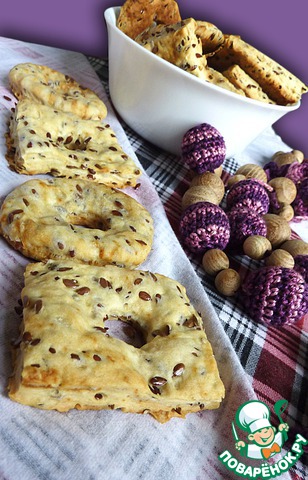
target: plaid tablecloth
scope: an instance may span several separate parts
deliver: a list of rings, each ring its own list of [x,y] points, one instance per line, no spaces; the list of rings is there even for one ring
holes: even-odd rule
[[[259,400],[265,402],[271,409],[277,400],[285,399],[289,402],[285,419],[290,428],[289,438],[293,439],[297,432],[308,438],[308,391],[307,364],[308,360],[307,333],[308,317],[293,325],[289,325],[279,329],[258,324],[250,319],[244,311],[238,297],[223,297],[217,291],[211,278],[204,273],[200,257],[187,252],[189,258],[218,315],[220,321],[234,348]],[[156,147],[143,139],[119,118],[121,124],[139,160],[152,181],[163,203],[168,218],[177,237],[182,197],[189,185],[191,174],[181,159]],[[257,268],[261,264],[244,256],[234,256],[230,258],[230,266],[245,275],[245,271]],[[90,57],[88,59],[101,80],[108,94],[108,61]],[[304,447],[305,453],[290,471],[293,480],[308,478],[308,464],[307,457],[308,448]],[[222,179],[227,180],[228,176],[236,171],[240,164],[235,158],[224,161]],[[261,163],[269,160],[271,155],[276,151],[273,144],[273,151],[265,149],[264,158],[260,152]],[[298,232],[292,231],[292,238],[299,238]],[[275,136],[274,132],[270,131],[268,136]]]

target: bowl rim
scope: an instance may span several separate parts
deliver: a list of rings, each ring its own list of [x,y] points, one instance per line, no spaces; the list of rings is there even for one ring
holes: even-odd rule
[[[287,113],[298,109],[302,101],[300,100],[294,104],[288,105],[281,105],[265,103],[258,100],[243,96],[202,79],[186,71],[153,53],[145,48],[127,35],[116,26],[116,20],[120,11],[120,5],[107,8],[104,12],[104,17],[107,25],[114,29],[128,44],[137,49],[145,55],[152,55],[153,61],[161,64],[166,69],[170,69],[175,72],[175,74],[184,76],[183,78],[189,78],[200,86],[204,86],[207,88],[212,89],[222,95],[230,96],[240,102],[251,104],[265,110],[270,110],[283,112]]]

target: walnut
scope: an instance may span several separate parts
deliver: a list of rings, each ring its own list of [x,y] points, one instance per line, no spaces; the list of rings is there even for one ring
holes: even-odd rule
[[[266,254],[272,250],[272,246],[270,242],[266,237],[258,235],[254,235],[249,237],[244,241],[243,248],[244,253],[249,257],[253,259],[258,260],[262,259]]]
[[[254,178],[255,179],[260,180],[266,183],[267,181],[267,176],[264,170],[261,166],[254,164],[250,164],[250,163],[242,166],[236,171],[235,175],[244,175],[246,179]]]
[[[283,243],[290,239],[291,233],[291,229],[287,221],[282,217],[278,215],[274,214],[264,214],[263,218],[266,224],[267,230],[266,238],[269,240],[273,248],[277,248]]]
[[[282,244],[280,248],[290,253],[294,258],[298,255],[308,255],[308,243],[303,240],[299,239],[294,239],[286,241]]]
[[[297,194],[297,190],[296,186],[292,180],[288,178],[284,177],[277,177],[269,181],[269,185],[274,189],[277,199],[277,200],[280,205],[290,205],[294,200]]]
[[[239,289],[241,285],[241,279],[239,273],[231,268],[220,271],[215,278],[215,285],[218,291],[222,294],[226,296],[232,296],[236,294]]]
[[[287,268],[293,268],[295,264],[294,259],[290,253],[285,250],[281,249],[276,249],[265,260],[265,264],[268,266],[279,266]]]
[[[226,254],[222,250],[218,249],[209,250],[203,255],[202,262],[203,267],[206,273],[210,275],[214,275],[218,274],[222,270],[229,268],[229,260]]]

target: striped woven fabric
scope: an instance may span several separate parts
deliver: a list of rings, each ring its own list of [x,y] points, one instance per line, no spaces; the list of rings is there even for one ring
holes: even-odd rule
[[[289,438],[294,438],[297,432],[308,439],[308,382],[307,371],[308,351],[307,318],[303,318],[294,325],[289,325],[279,329],[254,322],[244,310],[239,297],[223,297],[217,291],[211,278],[203,270],[200,256],[194,255],[187,251],[187,255],[195,269],[210,299],[240,361],[250,379],[257,397],[272,409],[276,401],[283,398],[289,401],[286,421],[290,428]],[[181,199],[189,184],[192,175],[180,159],[149,143],[139,136],[120,119],[123,128],[138,158],[159,194],[171,226],[178,237],[178,228],[181,211]],[[260,263],[245,256],[230,256],[230,266],[238,271],[243,278],[249,271],[258,267]],[[108,61],[89,57],[89,61],[101,80],[108,94]],[[293,480],[308,478],[307,455],[304,454],[298,462],[289,470]],[[224,161],[222,178],[226,182],[229,176],[233,174],[240,165],[234,158]],[[299,238],[298,233],[292,232],[292,238]]]

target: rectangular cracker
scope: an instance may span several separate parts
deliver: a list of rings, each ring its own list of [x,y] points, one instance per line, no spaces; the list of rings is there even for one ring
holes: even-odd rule
[[[235,64],[239,65],[253,80],[259,84],[262,89],[269,97],[272,100],[278,104],[283,105],[293,104],[299,101],[302,95],[308,91],[308,87],[298,78],[269,57],[244,41],[240,36],[232,35],[225,35],[225,41],[222,48],[214,55],[208,59],[208,64],[213,68],[222,72],[232,65]]]
[[[265,92],[261,89],[260,85],[256,82],[248,75],[237,65],[232,65],[221,73],[236,87],[242,89],[246,96],[253,99],[268,103],[274,104],[275,102],[272,101]]]
[[[82,178],[106,184],[113,187],[122,188],[135,185],[141,173],[134,162],[123,150],[119,144],[116,136],[110,125],[94,120],[83,120],[73,114],[58,111],[48,106],[26,100],[20,100],[17,104],[14,114],[11,120],[7,140],[7,158],[11,167],[19,173],[30,175],[50,173],[55,176],[71,178]]]
[[[196,34],[197,24],[193,17],[171,25],[155,24],[151,26],[135,38],[135,41],[140,44],[153,53],[186,71],[200,77],[206,63],[206,59],[202,51],[202,43],[200,39]]]
[[[203,79],[206,81],[235,93],[245,96],[245,94],[243,90],[240,86],[235,85],[225,76],[221,73],[215,70],[210,67],[206,67],[203,71]]]
[[[42,409],[64,411],[71,409],[120,409],[125,412],[140,413],[149,413],[159,421],[164,422],[175,416],[183,418],[188,413],[208,409],[218,408],[224,395],[224,389],[210,343],[205,334],[201,318],[189,301],[184,287],[174,280],[159,274],[109,265],[102,267],[77,264],[69,261],[28,264],[25,273],[25,285],[22,291],[23,317],[20,340],[17,344],[14,371],[9,383],[9,395],[11,399],[20,403]],[[115,323],[120,321],[141,330],[144,338],[143,345],[139,348],[112,334]]]
[[[201,39],[202,47],[203,54],[208,54],[218,49],[222,44],[224,40],[224,36],[222,32],[218,27],[213,24],[209,22],[205,21],[196,20],[196,28],[195,32],[197,37]]]
[[[117,19],[117,27],[127,35],[133,39],[147,28],[154,22],[161,24],[172,24],[180,21],[181,17],[178,4],[175,0],[125,0],[120,9],[119,15]]]

